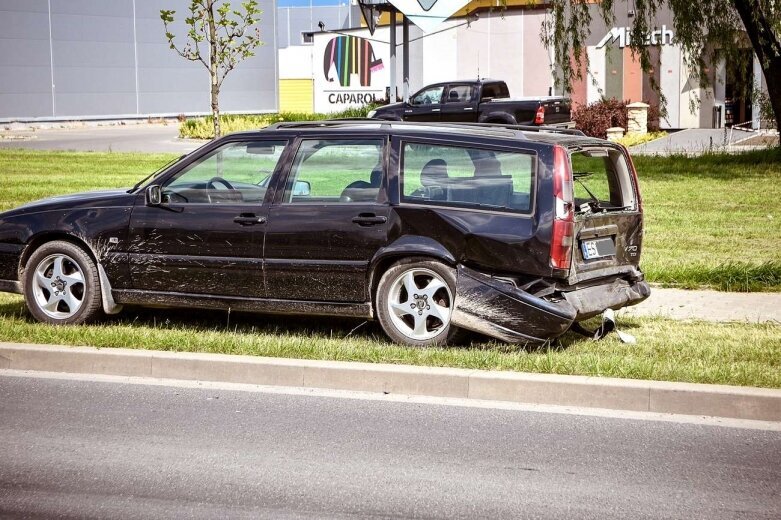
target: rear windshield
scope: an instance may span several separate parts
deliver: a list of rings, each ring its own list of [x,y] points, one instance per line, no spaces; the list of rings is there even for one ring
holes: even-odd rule
[[[635,205],[634,193],[625,157],[619,150],[598,148],[579,151],[571,155],[576,211],[583,212],[613,211],[627,209],[633,209]]]
[[[403,202],[432,204],[459,207],[470,207],[528,213],[531,209],[531,197],[536,156],[530,153],[511,152],[454,146],[431,145],[422,143],[404,143],[401,178]]]

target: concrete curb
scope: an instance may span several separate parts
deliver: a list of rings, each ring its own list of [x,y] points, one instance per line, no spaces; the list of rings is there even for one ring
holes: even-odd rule
[[[503,401],[519,403],[585,407],[619,410],[710,416],[751,420],[781,421],[781,390],[578,376],[570,376],[381,364],[303,360],[231,355],[185,353],[124,349],[0,343],[0,369],[60,372],[282,386]]]

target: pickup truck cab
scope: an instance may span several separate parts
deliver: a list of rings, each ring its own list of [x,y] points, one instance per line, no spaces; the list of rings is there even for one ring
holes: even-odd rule
[[[570,104],[566,98],[558,96],[546,97],[510,98],[509,89],[504,81],[483,79],[474,81],[458,81],[428,85],[411,96],[409,103],[396,103],[381,107],[369,113],[369,118],[400,121],[451,122],[467,122],[557,126],[568,127],[575,126],[571,121]]]

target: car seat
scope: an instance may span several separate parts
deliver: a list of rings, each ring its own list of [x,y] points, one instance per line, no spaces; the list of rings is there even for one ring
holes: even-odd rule
[[[449,177],[447,169],[447,163],[442,159],[432,159],[425,164],[421,171],[420,180],[422,187],[422,193],[423,197],[429,200],[447,200],[447,195],[446,191],[449,181]]]

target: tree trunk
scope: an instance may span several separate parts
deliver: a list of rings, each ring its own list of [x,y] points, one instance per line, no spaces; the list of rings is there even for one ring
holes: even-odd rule
[[[781,45],[758,0],[733,0],[736,9],[743,23],[758,59],[767,84],[768,93],[773,111],[777,129],[781,131]]]
[[[207,5],[208,9],[209,45],[210,52],[209,61],[209,68],[211,87],[210,92],[210,96],[214,134],[215,139],[220,137],[221,133],[219,113],[219,92],[220,88],[218,79],[217,54],[217,34],[215,22],[214,9],[213,1],[209,1]]]

